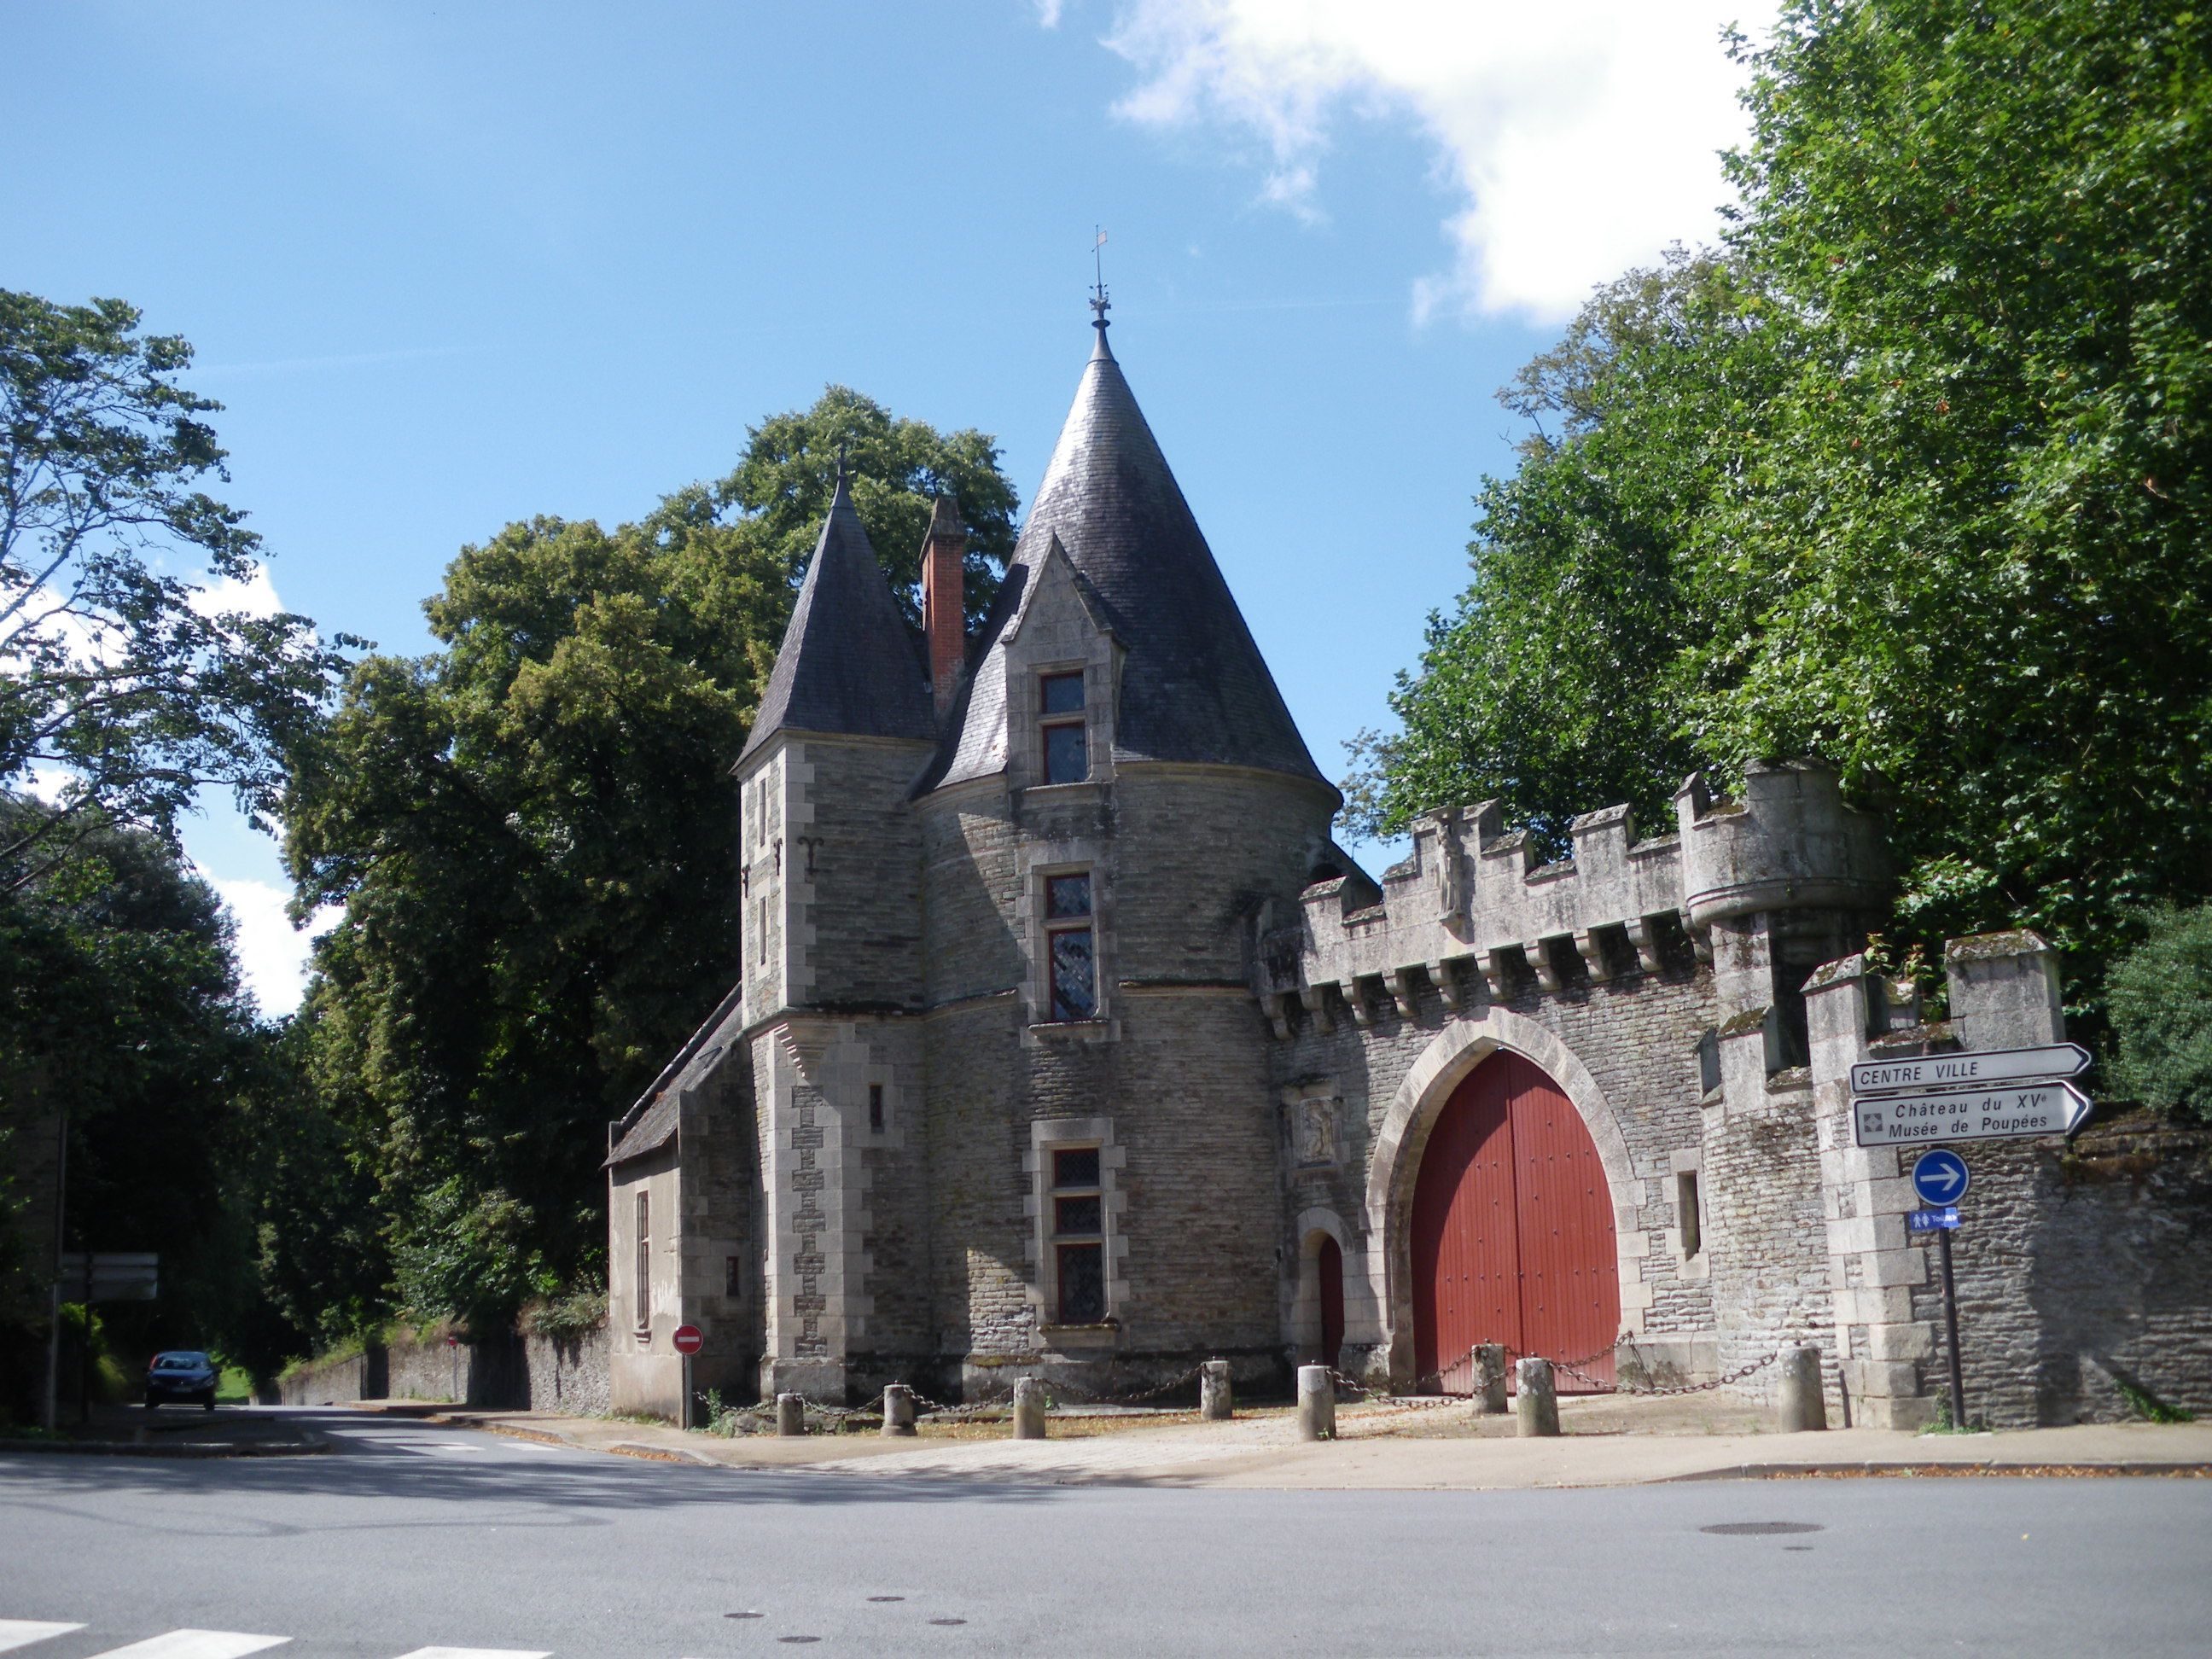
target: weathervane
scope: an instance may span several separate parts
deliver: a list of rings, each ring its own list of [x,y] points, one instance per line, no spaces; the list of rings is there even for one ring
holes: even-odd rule
[[[1101,251],[1108,240],[1107,234],[1099,227],[1094,225],[1094,285],[1093,296],[1089,303],[1094,313],[1094,326],[1103,331],[1109,325],[1106,314],[1110,304],[1103,278],[1103,256]]]

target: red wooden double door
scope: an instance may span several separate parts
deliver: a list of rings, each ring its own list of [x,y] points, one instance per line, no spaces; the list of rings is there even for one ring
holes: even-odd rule
[[[1565,1094],[1536,1066],[1517,1054],[1499,1053],[1485,1060],[1454,1091],[1428,1138],[1419,1171],[1412,1216],[1412,1259],[1416,1364],[1423,1388],[1463,1393],[1473,1386],[1468,1350],[1477,1343],[1498,1342],[1525,1354],[1575,1362],[1607,1347],[1619,1334],[1620,1303],[1615,1231],[1608,1184],[1588,1130]],[[1611,1389],[1615,1370],[1610,1352],[1581,1368],[1589,1379],[1556,1374],[1561,1394]]]

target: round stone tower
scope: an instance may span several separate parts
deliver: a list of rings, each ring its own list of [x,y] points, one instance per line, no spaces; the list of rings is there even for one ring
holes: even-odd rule
[[[1266,1025],[1251,991],[1251,920],[1271,898],[1292,902],[1328,853],[1338,793],[1316,770],[1110,348],[1102,307],[1096,343],[996,605],[972,648],[938,755],[913,790],[921,843],[924,1048],[937,1349],[971,1396],[991,1395],[1017,1375],[1044,1372],[1104,1393],[1140,1388],[1216,1357],[1253,1376],[1279,1364],[1278,1116],[1269,1092]]]

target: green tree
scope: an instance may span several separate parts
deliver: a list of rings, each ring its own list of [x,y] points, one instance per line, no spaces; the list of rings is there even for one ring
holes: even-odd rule
[[[2103,966],[2150,901],[2195,902],[2212,885],[2212,31],[2196,11],[2136,0],[1794,0],[1769,47],[1748,50],[1753,138],[1729,164],[1742,198],[1723,257],[1675,264],[1607,290],[1512,396],[1564,422],[1481,497],[1474,584],[1395,699],[1406,732],[1370,744],[1362,799],[1385,829],[1425,806],[1496,793],[1540,820],[1617,798],[1647,805],[1690,762],[1729,775],[1760,755],[1817,753],[1840,763],[1853,794],[1887,814],[1906,870],[1897,931],[1907,944],[1999,927],[2034,926],[2064,950],[2069,1005],[2094,1021]]]
[[[2067,951],[2072,1001],[2090,1004],[2103,963],[2146,900],[2202,898],[2212,887],[2212,34],[2206,14],[2155,0],[1803,0],[1788,9],[1771,47],[1750,56],[1754,140],[1731,164],[1744,199],[1735,248],[1793,307],[1790,366],[1745,450],[1752,487],[1724,502],[1714,542],[1736,550],[1721,623],[1696,644],[1696,740],[1725,764],[1771,752],[1822,751],[1841,762],[1856,792],[1888,813],[1909,867],[1903,917],[1919,936],[2033,925]]]
[[[712,501],[721,515],[737,514],[797,578],[811,556],[830,500],[832,457],[846,453],[854,504],[909,618],[919,623],[920,557],[933,496],[955,497],[969,532],[963,594],[969,626],[980,624],[1015,545],[1018,495],[1000,471],[995,441],[972,428],[944,434],[921,421],[894,417],[878,403],[844,386],[831,386],[811,409],[773,416],[750,430],[746,451],[737,467],[710,490]]]
[[[832,387],[812,410],[763,422],[730,480],[679,492],[632,526],[533,520],[462,551],[426,610],[441,649],[416,661],[375,655],[357,665],[328,726],[297,746],[284,811],[301,905],[343,904],[301,1015],[307,1074],[347,1159],[367,1163],[399,1300],[414,1312],[501,1319],[523,1299],[602,1270],[604,1130],[726,990],[737,966],[735,792],[730,777],[829,501],[840,444],[857,468],[855,502],[896,582],[910,580],[933,490],[956,492],[992,571],[1011,550],[1012,499],[988,438],[896,420],[852,392]],[[307,1288],[311,1273],[279,1267],[280,1275]]]
[[[1756,299],[1727,263],[1674,250],[1659,268],[1631,273],[1594,295],[1558,346],[1527,364],[1499,398],[1533,426],[1511,477],[1486,479],[1478,496],[1472,581],[1450,617],[1432,613],[1418,672],[1400,674],[1391,701],[1401,730],[1354,739],[1355,774],[1346,782],[1349,822],[1365,835],[1395,835],[1422,810],[1495,798],[1552,853],[1564,851],[1574,814],[1625,800],[1653,828],[1671,818],[1670,793],[1700,757],[1685,735],[1690,708],[1679,665],[1700,626],[1698,574],[1711,503],[1729,487],[1741,436],[1774,377]]]
[[[44,1112],[67,1104],[69,1145],[65,1233],[71,1249],[155,1251],[162,1256],[160,1303],[106,1310],[108,1325],[126,1339],[156,1345],[222,1345],[250,1327],[259,1297],[252,1229],[254,1152],[246,1103],[264,1084],[268,1035],[239,981],[229,921],[211,890],[154,835],[137,830],[77,830],[76,854],[18,888],[0,910],[0,1075],[7,1115],[35,1109],[37,1133],[53,1132]],[[0,802],[0,829],[23,841],[60,809],[21,800]],[[42,1305],[17,1312],[34,1325],[44,1336]]]
[[[2123,1095],[2160,1110],[2212,1122],[2212,905],[2189,909],[2161,908],[2148,920],[2142,940],[2116,960],[2108,981],[2116,1052],[2110,1069],[2112,1084]]]
[[[281,787],[280,749],[313,720],[341,659],[302,617],[222,605],[203,576],[243,585],[256,574],[259,543],[239,514],[198,488],[206,478],[223,478],[223,454],[205,417],[221,407],[178,384],[192,356],[183,339],[138,333],[139,313],[117,300],[64,307],[27,294],[0,290],[0,790],[23,790],[41,769],[60,784],[60,811],[18,817],[13,839],[0,842],[0,893],[34,881],[82,838],[116,825],[139,825],[173,841],[175,819],[203,787],[228,787],[248,812],[264,816]]]

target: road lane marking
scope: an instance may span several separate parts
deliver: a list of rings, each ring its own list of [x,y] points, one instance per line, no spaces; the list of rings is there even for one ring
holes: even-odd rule
[[[106,1650],[93,1659],[234,1659],[289,1643],[292,1638],[193,1629],[179,1629],[121,1648]]]
[[[85,1628],[82,1623],[64,1623],[0,1620],[0,1652],[11,1650]]]

